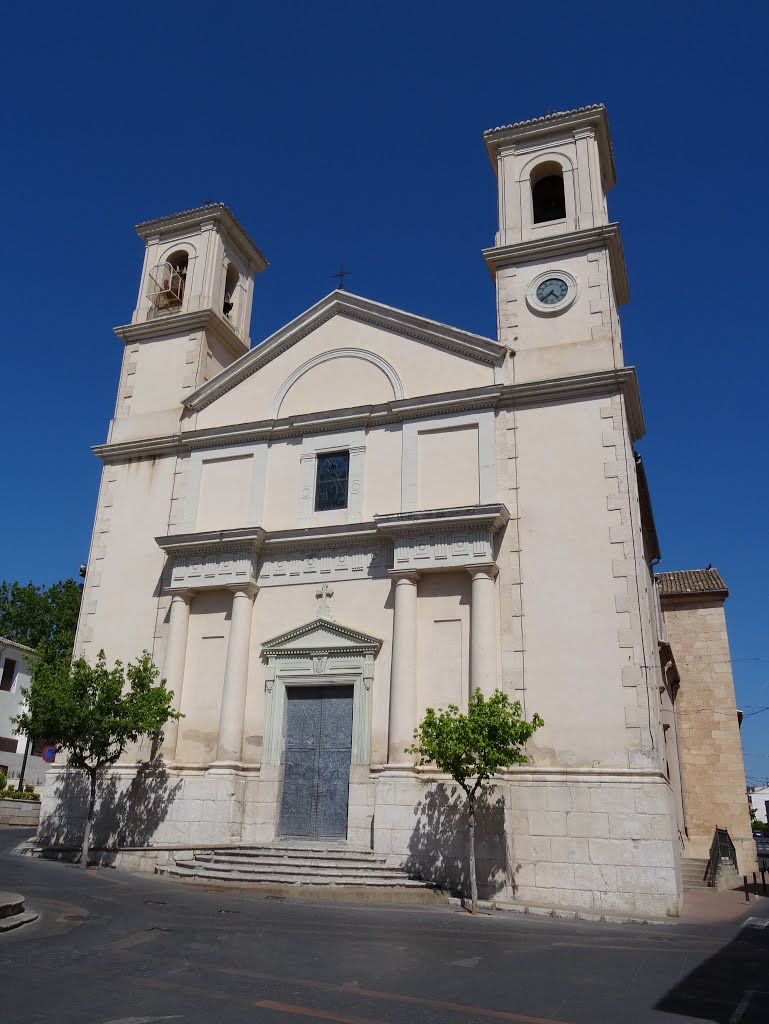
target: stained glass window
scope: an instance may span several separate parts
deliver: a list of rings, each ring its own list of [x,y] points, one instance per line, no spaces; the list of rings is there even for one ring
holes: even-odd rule
[[[317,469],[315,499],[315,511],[321,511],[347,508],[349,468],[349,452],[344,451],[335,453],[318,454],[317,459]]]

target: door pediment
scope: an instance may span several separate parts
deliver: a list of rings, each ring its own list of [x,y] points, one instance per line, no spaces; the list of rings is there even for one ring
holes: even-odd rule
[[[296,655],[305,654],[309,656],[325,654],[368,654],[375,655],[381,647],[382,640],[338,623],[322,618],[317,618],[312,621],[266,641],[262,645],[264,654],[271,658],[285,654]]]

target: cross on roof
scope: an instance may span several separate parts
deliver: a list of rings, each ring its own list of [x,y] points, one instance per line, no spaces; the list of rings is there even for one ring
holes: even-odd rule
[[[339,290],[344,290],[344,277],[350,274],[352,272],[344,270],[343,264],[340,263],[340,267],[339,271],[330,276],[339,278],[339,284],[338,286]]]
[[[316,592],[316,596],[321,602],[318,607],[317,612],[317,618],[331,619],[331,611],[326,599],[332,597],[334,593],[333,589],[329,587],[325,582]]]

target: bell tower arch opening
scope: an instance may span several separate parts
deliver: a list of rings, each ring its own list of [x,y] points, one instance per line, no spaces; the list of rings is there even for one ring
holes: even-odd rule
[[[566,219],[566,204],[563,171],[560,164],[554,161],[546,161],[533,169],[530,179],[531,187],[532,215],[532,222],[536,224]]]

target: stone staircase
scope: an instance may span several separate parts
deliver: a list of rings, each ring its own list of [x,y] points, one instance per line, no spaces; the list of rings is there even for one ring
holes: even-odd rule
[[[274,891],[295,893],[300,886],[307,895],[339,893],[344,890],[354,895],[421,903],[444,901],[448,895],[429,883],[409,877],[403,869],[387,866],[386,856],[374,854],[371,850],[296,842],[180,851],[176,853],[172,863],[157,866],[157,873],[171,878],[208,883],[253,885]]]
[[[681,863],[683,883],[684,888],[701,887],[707,887],[706,874],[709,862],[707,858],[685,858],[681,858]]]

